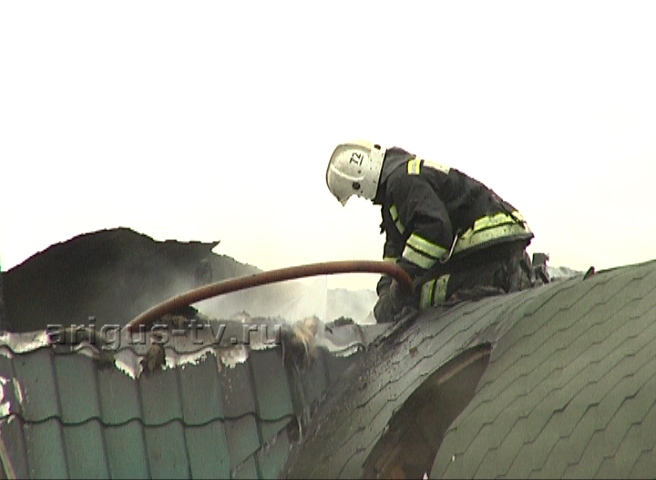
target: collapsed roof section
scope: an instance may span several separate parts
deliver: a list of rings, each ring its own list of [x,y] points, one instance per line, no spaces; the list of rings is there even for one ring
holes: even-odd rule
[[[48,323],[63,324],[85,324],[91,315],[99,322],[123,325],[134,316],[153,305],[181,292],[202,284],[234,276],[250,274],[259,271],[254,267],[241,264],[226,256],[214,254],[211,250],[219,243],[165,241],[157,242],[149,237],[126,228],[118,228],[84,234],[52,246],[2,274],[7,321],[11,331],[24,332],[45,329]]]
[[[227,279],[255,274],[261,270],[212,251],[218,242],[182,242],[171,240],[160,242],[126,228],[118,228],[84,234],[50,247],[1,275],[6,310],[5,325],[0,324],[0,331],[26,332],[45,329],[48,324],[79,325],[88,323],[90,318],[98,323],[124,325],[138,314],[163,301],[202,285]],[[228,319],[243,311],[252,316],[281,317],[291,322],[311,315],[317,315],[325,321],[342,316],[364,319],[375,302],[375,291],[354,293],[341,290],[327,291],[325,278],[317,277],[310,282],[287,281],[236,292],[199,302],[197,308],[211,318]]]

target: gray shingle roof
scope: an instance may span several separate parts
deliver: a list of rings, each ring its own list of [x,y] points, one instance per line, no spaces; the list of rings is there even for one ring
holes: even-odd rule
[[[656,263],[651,263],[599,273],[590,279],[561,291],[551,300],[537,303],[525,312],[526,320],[520,322],[499,341],[473,400],[449,430],[436,459],[432,477],[570,477],[653,477],[655,434],[653,423],[656,412],[656,362],[653,355],[653,346],[656,339]]]
[[[293,450],[284,473],[291,477],[361,478],[381,439],[387,435],[397,415],[421,384],[469,349],[491,346],[490,362],[470,402],[447,430],[430,470],[430,478],[604,476],[653,476],[655,437],[652,420],[656,413],[656,365],[651,348],[656,338],[656,261],[597,273],[587,281],[577,277],[524,292],[458,305],[445,312],[425,311],[410,326],[363,359],[362,368],[331,393],[326,405],[311,423],[309,436]],[[436,407],[444,407],[435,397]]]

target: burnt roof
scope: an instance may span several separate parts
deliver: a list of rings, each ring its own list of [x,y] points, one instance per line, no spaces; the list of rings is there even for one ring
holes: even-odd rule
[[[87,323],[91,315],[99,322],[125,324],[135,316],[153,305],[173,296],[198,286],[198,282],[209,280],[207,272],[212,272],[213,281],[258,272],[255,267],[242,264],[229,257],[215,254],[211,250],[220,242],[179,242],[174,240],[160,241],[126,228],[116,228],[83,234],[54,245],[34,255],[21,264],[2,274],[6,318],[9,331],[27,332],[46,328],[47,324],[74,324]]]
[[[152,334],[145,343],[123,342],[109,360],[95,344],[53,345],[42,330],[1,334],[0,345],[0,454],[5,476],[32,477],[232,477],[355,478],[383,472],[400,475],[410,471],[427,473],[430,478],[495,477],[652,477],[654,472],[656,365],[650,348],[656,339],[656,261],[598,272],[586,280],[580,275],[530,290],[423,311],[394,325],[356,326],[348,323],[321,330],[317,358],[309,367],[287,362],[284,345],[239,345],[190,342],[188,337],[174,338],[164,346],[164,367],[143,371],[142,360],[151,350]]]
[[[489,363],[471,397],[431,398],[436,410],[447,406],[450,401],[465,402],[434,451],[425,471],[432,478],[516,478],[573,476],[583,478],[605,476],[634,477],[653,476],[655,438],[651,420],[656,414],[656,364],[650,347],[656,342],[654,315],[656,304],[656,261],[599,272],[585,281],[580,276],[523,292],[460,304],[446,311],[426,310],[364,358],[362,368],[336,387],[308,428],[310,434],[293,449],[284,474],[293,478],[361,478],[397,416],[409,399],[431,376],[472,349],[489,347]]]

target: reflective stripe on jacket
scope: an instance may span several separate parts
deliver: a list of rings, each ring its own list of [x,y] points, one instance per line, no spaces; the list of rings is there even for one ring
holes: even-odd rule
[[[533,235],[519,212],[482,183],[457,170],[435,162],[420,159],[401,149],[388,149],[385,159],[379,189],[374,202],[382,206],[382,220],[381,229],[386,235],[383,258],[399,258],[398,263],[414,277],[429,269],[450,254],[458,256],[498,243],[525,238],[528,245]]]

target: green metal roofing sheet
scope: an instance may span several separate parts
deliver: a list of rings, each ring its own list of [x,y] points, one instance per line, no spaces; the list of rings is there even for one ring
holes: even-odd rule
[[[355,357],[336,358],[324,348],[318,347],[319,354],[310,369],[289,368],[283,361],[281,345],[253,350],[215,345],[208,349],[174,341],[165,346],[167,368],[148,372],[131,371],[126,365],[137,365],[146,345],[124,345],[113,355],[123,363],[123,369],[99,363],[91,345],[81,344],[73,351],[45,344],[43,334],[7,334],[0,348],[0,404],[0,455],[6,475],[24,478],[60,477],[65,478],[232,478],[275,477],[283,466],[289,449],[288,425],[293,433],[313,402],[325,395],[327,387],[326,371],[335,367],[335,378]]]

